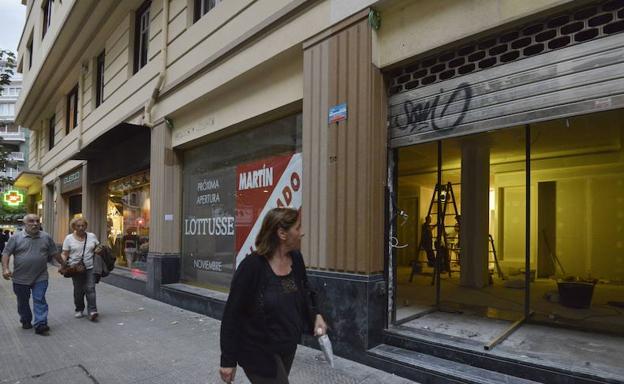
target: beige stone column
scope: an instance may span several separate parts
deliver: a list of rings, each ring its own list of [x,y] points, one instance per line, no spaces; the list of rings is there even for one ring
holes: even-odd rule
[[[55,203],[54,200],[55,195],[54,192],[55,183],[48,184],[43,184],[42,186],[43,202],[44,200],[43,222],[44,230],[51,235],[53,239],[56,239],[55,235],[57,231],[56,228]]]
[[[58,243],[62,243],[65,237],[69,232],[69,224],[68,203],[61,193],[61,179],[56,177],[54,184],[53,201],[54,199],[54,232],[53,239]]]
[[[162,120],[152,128],[151,135],[150,166],[150,212],[149,251],[147,263],[147,282],[146,291],[149,296],[156,298],[160,297],[160,289],[161,285],[179,281],[181,241],[182,187],[182,179],[181,156],[172,149],[172,135],[171,130]]]
[[[368,23],[368,9],[342,22],[304,43],[303,150],[303,227],[306,235],[301,243],[307,267],[364,274],[379,273],[384,270],[384,205],[386,174],[386,150],[387,140],[385,92],[381,71],[372,64],[372,31]],[[345,103],[348,118],[331,124],[328,120],[329,108]]]
[[[94,184],[89,182],[89,170],[93,165],[85,163],[82,168],[82,205],[83,217],[88,221],[88,231],[94,233],[102,243],[107,238],[106,225],[107,201],[107,190],[106,183]]]
[[[488,285],[488,259],[489,203],[490,152],[488,143],[474,138],[469,138],[462,142],[461,181],[461,196],[462,218],[460,235],[461,251],[461,277],[460,282],[462,286],[481,288]]]
[[[150,173],[150,220],[149,243],[150,253],[179,254],[181,243],[181,189],[182,177],[180,156],[172,150],[172,140],[171,129],[162,121],[153,127],[151,134]]]

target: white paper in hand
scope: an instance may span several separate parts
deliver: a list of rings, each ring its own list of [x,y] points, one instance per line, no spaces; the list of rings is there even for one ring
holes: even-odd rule
[[[319,336],[318,339],[320,347],[325,356],[326,359],[332,368],[334,368],[334,359],[332,345],[330,340],[328,336],[325,334],[326,335]]]

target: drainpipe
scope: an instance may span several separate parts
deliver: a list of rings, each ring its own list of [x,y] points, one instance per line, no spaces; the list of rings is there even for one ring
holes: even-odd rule
[[[153,90],[150,98],[146,104],[144,110],[144,115],[143,124],[151,128],[154,126],[151,114],[152,109],[161,89],[164,84],[165,74],[166,76],[167,58],[168,25],[169,13],[169,0],[162,0],[163,12],[163,23],[161,32],[162,36],[161,55],[161,67],[156,84]]]

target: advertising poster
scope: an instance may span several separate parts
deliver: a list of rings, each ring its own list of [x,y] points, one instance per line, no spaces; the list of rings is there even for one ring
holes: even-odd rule
[[[300,153],[290,155],[268,158],[237,166],[236,171],[237,188],[236,195],[236,246],[237,252],[236,263],[237,267],[245,256],[251,253],[264,216],[267,211],[276,207],[285,207],[300,208],[302,192],[302,157]]]
[[[214,170],[201,169],[202,159],[193,164],[188,165],[196,170],[184,175],[184,200],[182,230],[182,280],[199,284],[212,289],[228,289],[235,269],[245,256],[251,253],[264,216],[267,211],[275,207],[285,207],[300,208],[302,192],[302,158],[300,153],[269,157],[251,162]]]
[[[184,255],[182,259],[182,276],[184,280],[195,281],[216,287],[229,288],[234,267],[235,253],[235,212],[236,170],[233,166],[217,170],[212,170],[191,175],[185,180],[184,203],[184,213],[182,226],[183,234],[182,246]]]

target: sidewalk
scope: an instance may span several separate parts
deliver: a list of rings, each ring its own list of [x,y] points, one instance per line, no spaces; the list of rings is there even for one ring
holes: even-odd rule
[[[100,318],[98,323],[73,318],[72,281],[59,276],[54,268],[50,268],[50,279],[48,293],[50,335],[46,337],[35,335],[33,331],[21,329],[16,311],[16,302],[11,283],[0,278],[0,383],[22,384],[143,383],[157,384],[200,383],[221,383],[218,375],[220,322],[202,315],[187,311],[102,283],[96,286]],[[319,351],[299,346],[290,377],[290,383],[322,383],[403,384],[411,381],[337,357],[335,370],[328,367]],[[235,383],[249,383],[240,367]]]

